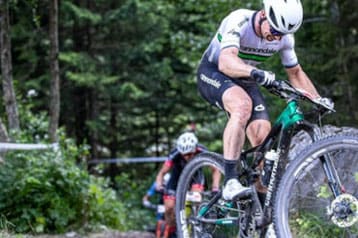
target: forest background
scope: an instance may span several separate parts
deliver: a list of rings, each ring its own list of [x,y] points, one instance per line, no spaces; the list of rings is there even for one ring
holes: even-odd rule
[[[7,153],[0,169],[0,183],[3,190],[0,194],[0,228],[16,232],[61,232],[82,227],[94,229],[100,224],[124,230],[141,228],[154,217],[140,207],[141,197],[154,178],[160,164],[150,163],[135,165],[110,164],[88,165],[89,161],[94,159],[166,156],[172,147],[176,137],[193,122],[201,143],[213,151],[221,152],[221,138],[226,119],[224,113],[210,106],[199,96],[196,86],[195,71],[202,54],[213,36],[222,18],[236,8],[261,9],[262,1],[206,0],[100,0],[96,1],[82,0],[43,1],[39,0],[1,0],[0,4],[1,30],[1,58],[2,106],[0,110],[0,141],[31,143],[46,143],[60,141],[64,161],[58,162],[51,153]],[[332,98],[337,112],[326,118],[325,123],[341,126],[358,127],[358,87],[357,0],[349,1],[340,0],[304,1],[304,23],[295,36],[297,53],[301,65],[317,87],[322,96]],[[260,68],[275,72],[278,78],[285,79],[284,70],[277,55],[264,63]],[[263,91],[268,99],[271,118],[275,118],[286,103]],[[44,204],[51,204],[53,210],[43,209]],[[59,208],[65,206],[68,210],[60,212]],[[64,191],[58,195],[58,186]],[[57,180],[64,183],[54,186]],[[48,199],[43,197],[49,191]],[[19,187],[10,186],[19,183]]]

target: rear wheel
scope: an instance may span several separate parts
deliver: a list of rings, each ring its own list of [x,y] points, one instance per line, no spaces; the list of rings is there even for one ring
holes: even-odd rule
[[[238,227],[235,223],[238,218],[238,210],[234,203],[224,201],[220,198],[207,212],[207,206],[212,196],[211,192],[212,178],[212,174],[213,168],[217,168],[221,172],[223,181],[223,160],[220,155],[212,153],[202,153],[191,160],[185,167],[180,177],[177,188],[176,201],[176,212],[177,234],[179,238],[217,238],[222,237],[224,238],[237,237],[238,231]],[[198,172],[201,174],[204,182],[204,191],[200,193],[200,199],[195,200],[189,199],[191,192],[191,185],[196,182]],[[205,215],[199,216],[204,213],[205,211]]]
[[[277,237],[285,238],[296,237],[308,237],[312,238],[319,237],[357,237],[358,229],[358,137],[342,135],[327,138],[317,141],[305,150],[296,158],[291,162],[280,183],[277,193],[274,212],[274,221]],[[334,169],[332,173],[337,175],[336,197],[328,184],[333,182],[328,179],[324,171],[321,160],[329,158]]]

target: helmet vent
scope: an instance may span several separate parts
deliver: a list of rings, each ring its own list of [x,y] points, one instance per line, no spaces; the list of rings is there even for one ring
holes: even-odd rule
[[[283,26],[287,25],[285,24],[285,20],[284,17],[281,16],[281,21]]]
[[[290,30],[296,25],[290,24],[289,24],[288,27],[289,31]]]
[[[270,7],[269,14],[271,20],[273,24],[277,27],[278,27],[276,17],[274,12],[272,8],[273,7]]]

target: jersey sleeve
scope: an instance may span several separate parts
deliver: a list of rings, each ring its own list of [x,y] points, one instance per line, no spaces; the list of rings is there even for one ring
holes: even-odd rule
[[[172,168],[173,167],[175,158],[178,153],[178,150],[177,149],[173,149],[169,154],[168,157],[164,163],[164,165],[170,168]]]
[[[245,23],[247,23],[249,18],[245,15],[239,10],[234,12],[233,12],[226,17],[222,22],[219,28],[218,34],[218,38],[220,43],[220,48],[222,49],[230,47],[235,47],[240,48],[240,36],[242,33],[242,28]]]
[[[155,189],[156,187],[156,182],[153,182],[153,183],[147,192],[147,195],[150,197],[154,195],[156,191]]]
[[[298,59],[296,53],[294,49],[294,44],[295,44],[293,35],[289,35],[285,36],[282,49],[280,51],[280,55],[282,64],[287,68],[290,68],[296,66],[298,63]]]

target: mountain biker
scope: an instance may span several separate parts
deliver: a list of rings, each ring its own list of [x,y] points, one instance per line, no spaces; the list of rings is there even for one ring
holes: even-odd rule
[[[303,16],[303,9],[300,0],[263,0],[263,9],[256,11],[245,9],[237,9],[224,18],[214,37],[203,55],[197,73],[198,90],[203,98],[211,104],[225,111],[230,115],[223,133],[223,153],[225,160],[225,185],[223,191],[223,198],[229,200],[250,194],[251,189],[240,184],[237,178],[238,173],[236,166],[245,138],[245,131],[252,146],[260,144],[267,135],[271,128],[265,102],[263,97],[259,90],[259,85],[269,87],[275,80],[275,73],[259,69],[256,66],[274,54],[279,53],[283,65],[290,81],[293,86],[306,92],[309,97],[315,100],[328,100],[320,97],[313,84],[303,70],[298,61],[294,48],[294,34],[302,24]]]
[[[166,187],[164,191],[165,219],[167,225],[166,229],[166,233],[169,234],[175,233],[176,229],[175,224],[175,215],[174,211],[175,205],[175,195],[178,181],[179,177],[187,162],[193,158],[194,156],[207,150],[204,146],[198,143],[198,139],[193,132],[185,132],[179,136],[176,143],[176,147],[170,153],[167,159],[158,173],[156,180],[157,190],[163,190],[163,179],[164,175],[170,171],[171,176]],[[198,177],[192,185],[192,191],[202,191],[204,186],[203,179]],[[213,182],[212,188],[217,190],[218,185]]]
[[[155,180],[147,191],[145,195],[143,196],[142,201],[143,206],[149,209],[156,210],[156,227],[152,230],[156,233],[156,237],[160,237],[160,236],[163,231],[163,227],[165,227],[164,216],[165,209],[164,205],[163,196],[163,191],[158,191],[157,188]],[[166,186],[168,182],[170,177],[170,173],[166,173],[163,178],[163,184],[164,188]],[[159,198],[157,203],[153,204],[150,200],[150,198],[154,196],[156,194],[158,194]]]
[[[164,214],[165,213],[161,212],[165,210],[158,207],[162,205],[164,206],[162,193],[155,188],[157,188],[155,180],[147,191],[145,195],[143,196],[142,201],[143,206],[150,209],[155,209],[157,212],[156,216],[157,220],[163,220],[164,218]],[[170,173],[166,173],[163,178],[163,184],[165,187],[168,182],[170,177]],[[150,200],[151,197],[159,193],[159,199],[157,203],[155,204],[153,204]]]

